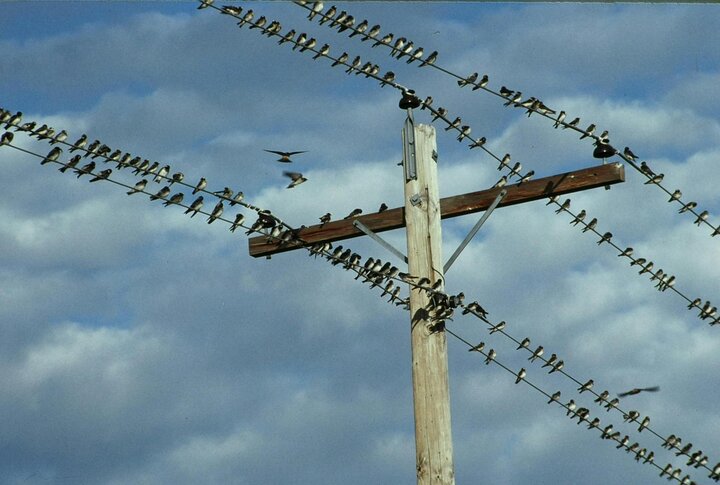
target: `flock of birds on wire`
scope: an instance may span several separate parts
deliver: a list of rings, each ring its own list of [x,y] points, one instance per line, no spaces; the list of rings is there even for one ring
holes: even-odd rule
[[[149,193],[151,200],[163,200],[164,205],[182,205],[185,196],[181,191],[171,195],[173,183],[178,183],[192,188],[192,195],[206,191],[207,181],[203,177],[194,185],[185,184],[182,172],[171,173],[171,167],[115,150],[97,140],[90,143],[86,134],[73,143],[67,143],[68,134],[64,129],[57,133],[51,127],[30,122],[22,123],[22,113],[0,109],[0,125],[5,123],[7,131],[0,135],[0,146],[12,144],[14,135],[10,127],[55,145],[40,163],[61,163],[60,172],[73,171],[78,178],[88,174],[90,183],[109,179],[113,169],[97,170],[96,159],[117,163],[116,169],[131,168],[134,175],[144,177],[126,193],[146,192],[149,182],[168,181],[159,191]],[[400,271],[395,265],[370,257],[361,265],[361,256],[351,250],[325,243],[309,247],[310,255],[321,255],[332,264],[357,273],[356,279],[382,290],[381,297],[389,296],[388,301],[409,310],[409,299],[400,297],[401,287],[396,282],[403,282],[428,293],[428,304],[415,318],[432,321],[435,328],[443,328],[446,320],[452,320],[455,309],[462,308],[463,315],[472,314],[488,323],[490,334],[501,333],[515,340],[504,332],[505,321],[490,325],[486,312],[477,301],[465,305],[463,293],[448,295],[443,292],[441,278],[432,284],[428,278],[421,279]],[[259,232],[282,243],[292,241],[297,233],[269,212],[243,202],[244,194],[225,187],[222,191],[208,192],[220,199],[208,216],[208,225],[222,217],[225,202],[231,207],[240,204],[258,212],[258,219],[245,233]],[[423,49],[401,37],[391,46],[393,55],[399,59],[407,54],[407,64],[417,61],[421,66],[434,64],[438,55],[436,51],[423,60]],[[572,128],[582,132],[581,138],[593,137],[596,147],[605,148],[603,154],[618,152],[610,147],[607,130],[598,136],[593,123],[584,130],[578,130],[579,118],[565,124],[565,113],[561,112],[555,120],[555,127]],[[548,116],[557,113],[535,98],[522,101],[521,94],[503,87],[499,94],[507,99],[506,105],[526,108],[529,117],[534,111]],[[678,450],[676,456],[688,455],[687,466],[706,467],[709,458],[701,451],[690,453],[693,444],[682,445],[682,439],[671,434],[663,443],[663,448]],[[619,439],[620,433],[608,425],[602,431],[602,438],[615,440],[639,461],[652,462],[655,456],[637,443],[629,444],[629,436]],[[322,15],[322,2],[313,2],[309,20],[320,14],[320,24],[327,22],[341,31],[353,28],[354,19],[343,12],[336,18],[334,8]],[[458,117],[450,121],[444,108],[432,109],[432,98],[428,96],[422,104],[422,109],[430,109],[434,114],[433,121],[442,118],[448,125],[446,130],[457,129],[459,142],[469,137],[471,129]],[[545,360],[543,346],[530,350],[530,340],[526,338],[519,342],[517,349],[531,351],[530,362],[540,359],[550,372],[562,372],[565,363],[554,354]],[[375,40],[375,45],[390,45],[393,37],[390,33],[376,41],[380,26],[368,27],[368,21],[362,21],[350,35],[363,35],[362,40]],[[659,387],[629,389],[610,401],[608,390],[597,395],[596,403],[604,404],[608,411],[617,407],[620,398],[644,392],[657,392]],[[510,155],[496,159],[500,162],[499,171],[506,167],[511,173],[495,184],[502,187],[512,176],[517,176],[520,183],[530,179],[534,172],[521,175],[519,162],[510,167]],[[565,406],[570,417],[589,423],[588,429],[599,428],[599,418],[588,420],[589,411],[570,400]],[[294,41],[295,31],[290,31],[278,43],[292,41],[301,52],[315,47],[316,41],[301,35]],[[347,66],[368,77],[377,77],[380,68],[373,64],[361,65],[359,57]],[[698,308],[702,319],[715,317],[718,309],[698,298],[688,308]],[[473,90],[487,87],[488,78],[485,74],[478,83],[478,72],[458,81],[459,86],[473,85]],[[653,172],[645,161],[638,167],[648,178],[647,184],[660,184],[665,175]],[[658,289],[663,291],[673,286],[675,277],[661,271],[652,277],[658,280]],[[680,478],[681,471],[668,464],[660,474],[687,484],[693,483],[688,476]],[[584,224],[583,232],[595,229],[596,219],[585,224],[586,210],[573,215],[572,225]],[[263,16],[252,23],[253,13],[250,9],[242,18],[240,25],[250,24],[250,28],[264,28],[266,21]],[[641,269],[640,274],[651,272],[652,262],[631,258],[632,248],[627,248],[620,256],[630,257]],[[186,207],[185,213],[194,216],[202,210],[205,196],[200,195]],[[283,171],[284,175],[292,180],[287,188],[293,188],[308,180],[300,172]],[[495,360],[497,353],[492,349],[484,353],[485,344],[481,342],[469,349],[484,354],[486,365]],[[291,157],[306,152],[294,151],[264,150],[280,156],[278,162],[291,163]],[[81,151],[66,162],[59,161],[63,150],[58,144],[69,145],[68,153]],[[266,29],[267,36],[278,35],[281,29],[279,22],[272,22]],[[224,6],[221,12],[240,17],[242,8],[234,6]],[[244,223],[244,215],[238,212],[229,230],[234,231]],[[627,146],[621,156],[633,165],[637,158]],[[640,414],[634,411],[623,414],[625,422],[638,422]],[[720,462],[711,470],[710,478],[720,481]],[[394,74],[388,73],[381,77],[382,85],[394,83]],[[569,210],[569,199],[560,205],[556,199],[549,202],[559,205],[558,213]],[[590,379],[578,388],[579,394],[590,390],[594,382]],[[326,44],[319,48],[315,58],[328,55],[330,47]],[[527,372],[523,367],[516,375],[516,384],[525,379]],[[683,205],[680,212],[692,211],[698,204],[691,202]],[[649,426],[649,417],[639,420],[638,432]],[[485,139],[472,140],[470,148],[484,147]],[[708,212],[704,211],[697,215],[697,225],[707,220]],[[680,200],[682,193],[678,189],[671,194],[670,202]],[[345,63],[349,56],[344,52],[333,65]],[[613,234],[605,233],[597,244],[609,241]],[[557,402],[561,396],[559,391],[552,395],[549,403]],[[363,211],[355,208],[345,219],[357,216]],[[327,213],[319,219],[322,225],[330,220],[331,215]],[[212,0],[202,0],[199,8],[210,7]],[[388,209],[384,203],[379,211]],[[712,236],[720,233],[716,227]],[[719,323],[716,317],[711,324]]]

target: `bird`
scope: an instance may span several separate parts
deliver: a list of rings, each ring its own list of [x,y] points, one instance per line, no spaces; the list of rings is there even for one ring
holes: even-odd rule
[[[160,183],[161,179],[166,178],[166,175],[169,173],[170,169],[170,165],[166,165],[161,168],[160,169],[155,176],[154,179],[155,182]]]
[[[395,78],[395,73],[391,71],[387,71],[383,76],[382,80],[380,84],[381,87],[384,87],[386,84],[394,82]]]
[[[606,400],[606,399],[609,395],[609,391],[606,390],[601,393],[598,396],[594,401],[596,403],[600,403]]]
[[[246,23],[250,23],[254,16],[254,14],[253,10],[249,9],[242,18],[240,22],[236,23],[240,29]]]
[[[241,213],[237,213],[234,220],[230,228],[230,231],[233,232],[242,224],[245,218],[245,216]]]
[[[509,89],[504,86],[501,86],[500,91],[499,90],[500,95],[504,97],[508,97],[512,95],[514,92],[514,91]]]
[[[548,373],[550,374],[554,372],[559,371],[564,367],[564,361],[562,360],[558,360],[553,366]]]
[[[388,44],[393,41],[392,40],[394,36],[392,33],[389,33],[383,37],[379,40],[376,41],[372,46],[373,48],[383,44]]]
[[[651,176],[645,183],[647,185],[654,184],[658,184],[663,181],[664,176],[663,172],[662,173]]]
[[[588,137],[592,136],[595,130],[596,126],[595,124],[590,124],[584,131],[583,135],[581,135],[580,139],[585,139],[583,138]]]
[[[570,199],[566,199],[563,203],[555,212],[557,214],[565,210],[566,212],[569,208],[571,203]]]
[[[138,182],[135,185],[131,190],[127,192],[127,195],[131,195],[135,193],[140,192],[144,190],[148,182],[148,180],[147,179],[143,179]]]
[[[460,133],[457,138],[457,141],[461,141],[471,133],[471,128],[469,125],[465,125],[460,128]]]
[[[67,130],[63,130],[57,134],[50,142],[51,146],[52,145],[65,142],[68,136]]]
[[[572,399],[564,406],[567,408],[567,412],[566,415],[569,416],[574,412],[577,407],[577,406],[574,400]]]
[[[91,173],[95,168],[95,163],[96,162],[92,161],[80,168],[75,171],[77,174],[77,178],[80,178],[82,175]]]
[[[593,218],[582,230],[583,233],[594,230],[598,222],[597,218]]]
[[[470,149],[482,147],[486,142],[486,137],[482,137],[477,139],[469,146]]]
[[[280,151],[264,149],[264,151],[275,154],[280,155],[281,158],[278,159],[277,162],[286,163],[292,163],[291,157],[297,154],[306,153],[306,151]]]
[[[207,185],[207,180],[203,177],[201,177],[197,184],[194,188],[192,192],[193,195],[200,191],[204,190]]]
[[[628,391],[619,393],[618,396],[620,398],[641,393],[642,392],[656,392],[660,390],[659,386],[652,386],[654,387],[640,388],[634,388]]]
[[[203,9],[208,7],[213,4],[214,0],[200,0],[200,5],[196,8],[199,9]]]
[[[709,211],[705,210],[699,214],[694,222],[696,225],[700,226],[702,222],[706,221],[709,215]]]
[[[421,59],[424,53],[424,51],[423,47],[419,47],[411,54],[406,62],[408,64]]]
[[[312,21],[317,14],[322,11],[322,10],[324,6],[322,1],[315,1],[312,6],[311,9],[310,13],[308,15],[308,20]]]
[[[282,37],[280,39],[277,43],[279,44],[277,45],[281,45],[284,43],[292,40],[296,32],[294,29],[293,29],[289,31]]]
[[[266,17],[262,16],[258,18],[256,22],[251,24],[251,25],[248,30],[251,30],[255,28],[263,28],[267,21]]]
[[[557,356],[554,352],[546,361],[541,368],[553,366],[557,360]]]
[[[462,122],[462,121],[461,117],[457,116],[445,129],[445,131],[448,131],[454,128],[456,128],[460,126]]]
[[[497,355],[495,350],[491,348],[486,356],[485,363],[486,365],[490,365],[488,364],[495,359],[496,355]]]
[[[331,214],[332,213],[328,212],[327,213],[320,217],[319,219],[321,223],[322,226],[331,220]]]
[[[485,344],[484,342],[480,342],[480,343],[468,349],[468,351],[471,351],[482,352],[483,348],[484,348]]]
[[[586,216],[586,212],[583,208],[574,218],[570,223],[572,225],[576,225],[582,221],[585,217]]]
[[[204,198],[202,195],[195,199],[192,203],[187,209],[184,213],[187,214],[192,212],[191,217],[193,217],[199,212],[203,205],[203,202]]]
[[[79,155],[76,155],[59,169],[60,172],[63,173],[70,169],[74,168],[78,164],[81,159],[81,155],[77,154]]]
[[[349,36],[349,38],[362,34],[368,29],[369,23],[367,20],[363,20],[361,23],[356,26],[354,30]]]
[[[490,326],[489,331],[490,334],[501,331],[505,328],[506,324],[506,321],[502,321],[497,324],[493,326]]]
[[[605,232],[597,242],[597,245],[599,245],[603,243],[604,242],[608,242],[610,241],[612,237],[612,233],[610,232]]]
[[[334,67],[340,64],[344,64],[347,60],[349,58],[349,54],[347,52],[343,52],[331,65],[331,67]]]
[[[427,58],[422,61],[419,67],[422,67],[426,65],[430,65],[434,64],[437,59],[438,55],[438,51],[434,51],[430,54],[429,54]]]
[[[110,175],[112,173],[112,169],[105,169],[100,172],[93,178],[88,182],[94,182],[107,179]]]
[[[518,184],[521,184],[528,181],[534,176],[535,172],[536,171],[532,170],[530,171],[518,179]]]
[[[678,213],[682,213],[693,210],[697,206],[697,202],[692,201],[685,204],[684,203],[682,207],[678,212]]]
[[[237,16],[241,14],[242,12],[242,8],[238,6],[228,5],[226,5],[222,7],[221,13],[228,15]]]
[[[87,143],[88,139],[88,135],[84,134],[74,143],[73,142],[72,148],[68,151],[71,153],[77,150],[84,148]]]
[[[296,172],[283,171],[283,175],[290,178],[292,181],[286,188],[290,189],[295,187],[307,181],[307,178],[302,175],[302,173]]]
[[[525,378],[526,374],[526,370],[525,368],[521,368],[518,373],[516,377],[515,384],[517,384],[523,380]]]
[[[477,79],[479,75],[479,73],[478,72],[474,72],[465,78],[457,81],[458,86],[463,87],[469,84],[474,84]]]
[[[481,88],[485,88],[487,85],[489,81],[489,76],[486,74],[484,74],[479,83],[475,84],[475,86],[471,89],[474,91]]]
[[[50,150],[50,151],[44,158],[41,162],[41,165],[52,162],[57,161],[60,155],[62,154],[63,150],[59,147],[55,147]]]
[[[165,186],[159,190],[156,194],[150,196],[150,200],[163,199],[164,199],[170,194],[171,190],[169,186]]]
[[[580,119],[581,118],[577,117],[571,121],[563,126],[563,129],[568,129],[566,128],[570,127],[576,128],[580,121]]]
[[[317,40],[314,38],[309,38],[303,45],[299,52],[304,52],[309,49],[313,49],[317,43]]]
[[[550,404],[555,401],[558,401],[561,396],[561,392],[559,391],[558,391],[551,395],[549,402],[548,400],[548,404]]]
[[[207,220],[207,223],[210,224],[219,218],[222,214],[224,210],[224,206],[223,201],[219,201],[213,209],[210,215]]]
[[[382,26],[378,25],[374,25],[374,26],[370,28],[368,32],[360,41],[364,42],[371,39],[375,39],[380,32]]]
[[[650,422],[650,417],[648,416],[646,416],[642,421],[639,426],[638,428],[638,432],[640,432],[648,426]]]
[[[528,359],[530,362],[534,362],[537,358],[541,357],[544,352],[544,350],[543,346],[539,346],[532,354]]]
[[[637,156],[633,153],[629,147],[625,147],[623,153],[625,156],[627,158],[632,161],[636,160]]]
[[[529,345],[531,341],[529,338],[524,338],[518,346],[516,350],[520,350],[522,348],[527,348]]]
[[[668,201],[668,202],[672,202],[676,200],[680,200],[680,199],[682,196],[682,192],[679,190],[675,190],[671,195],[671,196]]]
[[[378,210],[378,212],[383,212],[388,209],[388,207],[383,201],[380,206]]]
[[[170,197],[170,198],[163,203],[163,205],[167,207],[168,206],[172,204],[179,204],[183,201],[184,195],[182,192],[179,192]]]
[[[244,192],[242,191],[238,191],[232,199],[230,203],[231,207],[237,204],[241,203],[244,198]]]
[[[297,38],[294,42],[294,44],[292,48],[293,51],[297,49],[297,48],[305,43],[307,39],[307,34],[303,32],[299,34]]]
[[[499,171],[503,169],[503,167],[509,167],[509,163],[511,159],[511,155],[509,153],[504,155],[504,157],[500,160],[497,171],[498,170]]]
[[[184,179],[184,174],[181,172],[175,172],[171,177],[169,184],[170,185],[177,182],[182,182]]]
[[[355,217],[362,213],[362,209],[358,208],[356,208],[348,214],[349,215],[343,218],[346,219],[350,219]]]
[[[592,379],[591,379],[586,382],[586,383],[581,385],[578,389],[579,393],[590,390],[592,387],[594,383]]]
[[[321,16],[319,23],[321,25],[331,20],[334,16],[337,11],[336,7],[333,5],[323,14]]]
[[[565,111],[561,111],[556,120],[555,125],[554,123],[554,128],[558,128],[559,126],[564,120],[566,116],[566,115]]]

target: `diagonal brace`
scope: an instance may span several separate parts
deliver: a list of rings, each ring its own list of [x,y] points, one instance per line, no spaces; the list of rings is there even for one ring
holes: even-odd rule
[[[489,217],[502,200],[507,194],[507,190],[502,190],[494,200],[477,223],[474,226],[459,246],[445,264],[443,270],[445,275],[454,262],[464,249],[466,247]]]
[[[391,252],[402,260],[406,263],[408,262],[407,257],[400,251],[395,248],[389,243],[382,238],[358,220],[354,220],[352,224],[357,228],[373,239],[386,249]]]

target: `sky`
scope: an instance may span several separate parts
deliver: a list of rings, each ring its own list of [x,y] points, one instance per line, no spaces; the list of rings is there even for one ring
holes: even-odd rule
[[[0,147],[0,387],[0,484],[415,483],[415,455],[408,313],[339,267],[299,250],[259,259],[249,257],[246,234],[169,207],[108,182],[91,183],[9,147]],[[3,2],[0,12],[0,107],[69,133],[69,142],[85,133],[109,146],[169,164],[192,184],[205,176],[209,190],[243,190],[247,201],[272,212],[293,226],[314,224],[326,211],[339,219],[357,207],[372,213],[383,202],[394,208],[403,204],[401,131],[405,117],[397,91],[276,42],[194,2],[55,2]],[[665,179],[661,183],[709,212],[708,223],[719,225],[720,131],[720,17],[717,5],[351,2],[336,6],[439,54],[437,64],[459,75],[488,74],[490,89],[508,86],[609,133],[613,147],[628,147]],[[674,433],[709,456],[709,468],[719,461],[720,327],[707,325],[674,291],[661,292],[613,249],[541,201],[496,210],[446,276],[446,290],[480,302],[493,322],[506,321],[506,332],[563,358],[567,373],[613,395],[637,387],[659,386],[661,391],[622,398],[621,406],[651,417],[650,428],[664,437]],[[538,484],[659,484],[659,472],[565,415],[542,394],[449,336],[448,351],[455,475],[457,483]],[[456,79],[438,70],[392,59],[387,50],[308,21],[302,7],[280,1],[238,4],[330,45],[332,54],[358,55],[396,73],[396,81],[459,117],[499,155],[508,154],[541,177],[595,165],[592,142],[572,130],[554,129],[552,120],[507,107],[493,94],[457,87]],[[598,219],[598,230],[676,277],[675,289],[720,304],[720,240],[706,224],[699,227],[642,174],[627,164],[625,183],[571,195],[571,209]],[[527,368],[527,380],[567,402],[571,398],[655,454],[657,464],[680,466],[699,484],[710,483],[707,470],[684,466],[687,459],[661,449],[662,440],[598,406],[569,379],[528,361],[528,353],[475,318],[457,314],[447,327],[471,343],[483,341],[511,371]],[[500,176],[495,159],[456,140],[456,133],[435,122],[441,197],[490,188]],[[442,222],[443,250],[447,259],[479,217],[479,213]],[[283,165],[263,149],[304,150],[291,166],[309,181],[288,191]],[[368,237],[341,243],[362,255],[402,264]],[[51,145],[17,132],[13,144],[44,155]],[[405,252],[403,230],[383,235]],[[137,180],[126,169],[112,176],[131,185]],[[417,123],[431,124],[429,111],[415,110]]]

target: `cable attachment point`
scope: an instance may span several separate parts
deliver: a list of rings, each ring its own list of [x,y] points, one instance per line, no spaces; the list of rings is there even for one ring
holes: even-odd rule
[[[416,96],[414,90],[404,90],[402,94],[402,98],[399,102],[399,107],[402,109],[411,109],[418,108],[421,104],[420,99]]]

